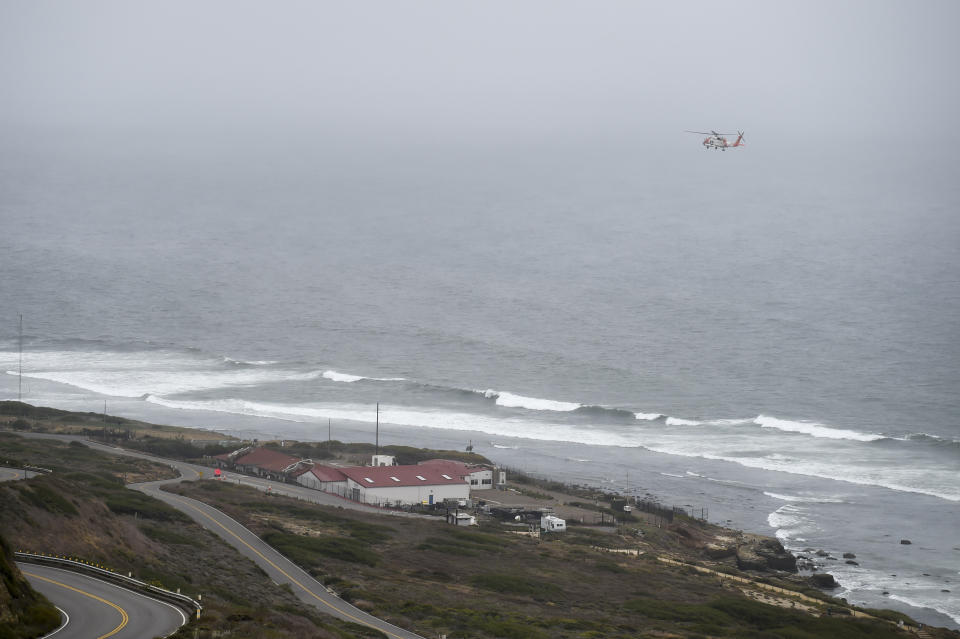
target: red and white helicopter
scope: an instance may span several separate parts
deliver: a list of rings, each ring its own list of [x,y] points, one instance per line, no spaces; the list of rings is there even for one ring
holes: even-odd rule
[[[731,136],[735,134],[716,133],[716,131],[704,132],[688,131],[687,132],[709,136],[704,139],[702,143],[705,148],[719,149],[724,151],[728,148],[734,148],[744,146],[743,139],[744,133],[738,130],[736,142],[730,143],[725,136]]]

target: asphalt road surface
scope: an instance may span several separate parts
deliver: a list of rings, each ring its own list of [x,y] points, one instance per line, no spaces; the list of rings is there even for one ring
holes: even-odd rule
[[[43,594],[60,609],[65,625],[47,637],[58,639],[142,639],[170,635],[187,621],[185,613],[171,605],[82,574],[42,565],[17,562],[17,566],[35,589]]]
[[[36,476],[38,474],[28,470],[4,467],[0,467],[0,481],[7,481],[20,480]]]
[[[79,440],[91,448],[108,453],[137,457],[168,465],[182,474],[179,478],[129,485],[129,487],[161,500],[182,511],[207,529],[212,531],[262,568],[277,584],[289,584],[298,598],[322,612],[344,620],[372,627],[395,639],[424,639],[419,635],[400,628],[360,610],[331,593],[326,588],[307,573],[264,542],[252,532],[222,512],[199,501],[159,490],[161,486],[186,480],[213,479],[213,469],[206,467],[156,457],[139,452],[107,446],[77,437],[22,433],[28,437],[59,439],[64,441]],[[312,502],[384,514],[382,510],[344,500],[338,497],[303,487],[227,473],[222,481],[235,481]]]

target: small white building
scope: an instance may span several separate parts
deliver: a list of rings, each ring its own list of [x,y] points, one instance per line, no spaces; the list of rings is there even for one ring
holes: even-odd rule
[[[456,511],[452,513],[448,513],[446,517],[447,522],[456,526],[472,526],[477,525],[476,517],[465,512]]]
[[[389,455],[381,455],[373,455],[371,465],[375,467],[382,466],[393,466],[397,465],[395,456]]]
[[[543,515],[541,519],[540,527],[543,532],[564,532],[566,529],[566,524],[565,520],[552,515]]]

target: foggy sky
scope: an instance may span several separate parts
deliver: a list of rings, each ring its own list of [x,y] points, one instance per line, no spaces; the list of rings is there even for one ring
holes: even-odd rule
[[[689,129],[747,129],[753,140],[816,139],[825,143],[844,137],[889,136],[899,144],[943,135],[955,140],[960,102],[959,2],[620,2],[608,1],[360,2],[197,0],[153,2],[0,0],[0,127],[6,131],[94,130],[272,132],[463,141],[569,138],[658,139]]]

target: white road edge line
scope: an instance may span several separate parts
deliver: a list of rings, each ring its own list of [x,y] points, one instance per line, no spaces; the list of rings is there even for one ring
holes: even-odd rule
[[[64,610],[57,606],[55,606],[60,613],[65,618],[61,626],[52,632],[40,638],[41,639],[46,639],[53,636],[62,630],[68,625],[70,621],[70,617]]]

